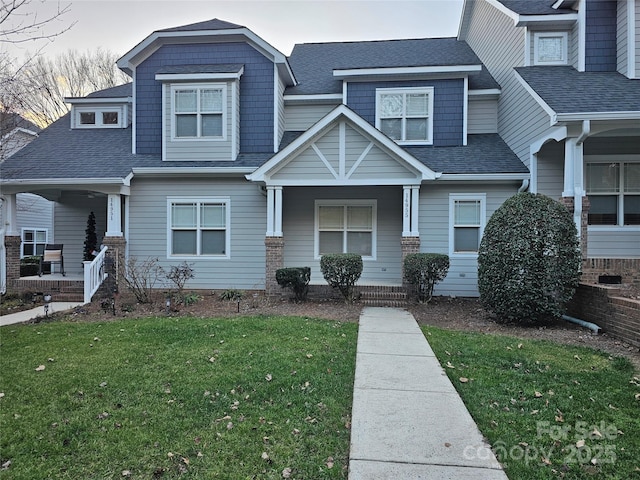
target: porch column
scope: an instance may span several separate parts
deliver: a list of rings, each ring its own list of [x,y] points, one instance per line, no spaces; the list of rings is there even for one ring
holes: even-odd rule
[[[107,203],[107,226],[105,234],[101,243],[109,248],[106,255],[109,261],[113,262],[113,271],[115,275],[115,283],[114,288],[118,289],[122,283],[125,272],[126,262],[125,252],[126,250],[126,240],[123,234],[122,221],[122,195],[118,194],[108,194]]]
[[[266,255],[265,258],[265,291],[267,296],[277,296],[281,289],[276,280],[276,271],[284,266],[284,245],[282,225],[283,218],[282,213],[283,204],[282,199],[283,190],[282,186],[267,186],[267,230],[265,240]]]
[[[406,255],[414,253],[419,253],[420,249],[420,238],[418,225],[419,223],[419,186],[415,185],[408,186],[406,184],[403,188],[403,229],[401,241],[401,269],[403,273],[402,283],[405,288],[409,287],[404,278],[404,262]]]
[[[8,292],[12,284],[20,278],[20,265],[21,237],[17,223],[17,209],[16,194],[5,194],[1,204],[2,212],[2,219],[5,224],[0,226],[1,231],[4,227],[5,233],[4,237],[5,253],[5,271],[6,275],[5,279]]]
[[[268,186],[267,189],[267,228],[266,237],[270,236],[281,237],[283,233],[282,232],[282,187]]]
[[[107,201],[107,227],[105,236],[117,237],[121,237],[123,234],[122,230],[121,211],[122,206],[120,194],[109,194]]]

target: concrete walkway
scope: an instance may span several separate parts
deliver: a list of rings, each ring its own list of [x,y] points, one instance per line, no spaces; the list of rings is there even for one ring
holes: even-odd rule
[[[439,363],[413,316],[403,309],[367,307],[361,312],[359,328],[352,417],[349,475],[350,480],[414,479],[507,480],[507,477]]]
[[[40,317],[45,317],[44,305],[35,308],[11,314],[0,316],[0,326],[9,325],[30,321]],[[50,315],[56,312],[60,312],[74,308],[83,304],[82,302],[51,302],[49,309],[49,315]]]

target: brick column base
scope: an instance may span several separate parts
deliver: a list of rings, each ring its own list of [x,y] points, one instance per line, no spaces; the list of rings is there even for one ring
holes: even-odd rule
[[[402,263],[401,267],[402,275],[402,281],[404,289],[408,289],[411,285],[407,283],[404,277],[404,260],[408,254],[416,253],[420,253],[420,237],[406,236],[401,237],[402,260],[401,258]]]
[[[5,243],[6,263],[6,276],[7,286],[11,285],[12,281],[18,280],[20,277],[20,260],[21,240],[21,236],[5,236],[4,243]]]
[[[102,244],[108,247],[106,254],[107,258],[113,262],[113,268],[115,272],[115,276],[116,288],[121,288],[124,284],[123,276],[125,275],[126,265],[125,253],[126,243],[126,239],[121,236],[105,236],[102,241]]]
[[[284,247],[285,243],[282,237],[265,237],[266,257],[265,288],[265,292],[267,296],[275,296],[279,294],[281,289],[276,280],[276,271],[284,266]]]

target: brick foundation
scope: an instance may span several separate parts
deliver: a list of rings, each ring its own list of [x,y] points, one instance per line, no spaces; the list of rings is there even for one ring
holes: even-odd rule
[[[631,259],[615,258],[589,258],[583,261],[583,268],[581,281],[585,283],[592,284],[598,283],[598,277],[602,275],[613,276],[620,276],[623,284],[640,286],[640,258]]]
[[[581,283],[568,307],[567,314],[599,325],[608,335],[619,339],[636,347],[640,348],[640,301],[616,296],[619,288],[591,285]]]
[[[5,236],[6,270],[7,291],[9,292],[9,288],[13,283],[13,281],[17,281],[20,277],[20,260],[21,238],[20,236]]]
[[[284,247],[285,243],[282,237],[265,237],[266,257],[265,288],[265,292],[267,296],[273,296],[280,295],[282,290],[276,280],[276,271],[279,269],[284,267]]]
[[[412,291],[414,287],[405,281],[404,274],[404,261],[407,255],[415,253],[420,253],[420,237],[406,236],[401,237],[401,247],[402,255],[401,259],[402,263],[401,265],[402,277],[402,284],[406,291]]]
[[[113,268],[115,271],[116,284],[114,288],[124,285],[123,277],[125,273],[126,261],[125,255],[126,243],[126,239],[121,236],[105,236],[103,239],[102,244],[108,247],[106,255],[111,260],[113,260]]]

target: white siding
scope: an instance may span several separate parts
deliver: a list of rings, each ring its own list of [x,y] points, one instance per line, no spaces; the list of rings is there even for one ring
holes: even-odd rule
[[[498,104],[497,99],[487,99],[470,96],[469,100],[468,115],[468,133],[471,134],[497,133]]]
[[[509,185],[494,185],[490,186],[470,185],[436,185],[426,184],[421,187],[420,196],[419,225],[421,241],[420,252],[449,254],[449,193],[486,193],[486,215],[487,221],[496,209],[508,198],[515,194],[519,185],[515,184]],[[479,295],[477,287],[477,258],[463,255],[459,256],[450,255],[450,265],[449,272],[444,281],[436,285],[434,295],[448,295],[474,297]]]
[[[640,231],[637,227],[633,228],[606,229],[595,227],[588,227],[588,242],[587,246],[589,258],[640,258]]]
[[[322,118],[328,113],[335,108],[335,105],[287,105],[285,108],[285,131],[305,131]]]
[[[205,259],[196,257],[187,263],[193,264],[195,277],[187,283],[187,288],[200,289],[264,289],[265,263],[266,198],[255,185],[240,179],[194,179],[176,178],[168,180],[137,179],[132,182],[130,202],[129,243],[129,255],[138,258],[157,257],[164,268],[180,264],[182,260],[167,258],[167,236],[168,232],[167,197],[226,197],[230,199],[231,222],[230,229],[231,239],[230,258]]]
[[[564,186],[564,142],[559,142],[551,141],[544,145],[537,156],[538,166],[537,192],[548,196],[556,200],[561,197]]]
[[[284,97],[285,86],[284,83],[277,73],[277,66],[274,64],[275,73],[278,80],[278,92],[276,100],[277,104],[278,118],[278,133],[276,146],[279,148],[280,141],[286,128],[285,127],[286,120],[285,116]]]
[[[628,0],[618,0],[617,7],[617,71],[624,75],[628,75],[628,24],[629,4]]]
[[[326,284],[319,267],[319,260],[314,259],[314,231],[315,199],[377,199],[377,248],[375,260],[364,260],[363,272],[358,284],[393,284],[398,285],[402,284],[401,263],[402,200],[402,187],[314,188],[286,187],[283,194],[284,202],[283,228],[285,244],[285,267],[308,266],[312,269],[311,282],[315,284]]]

